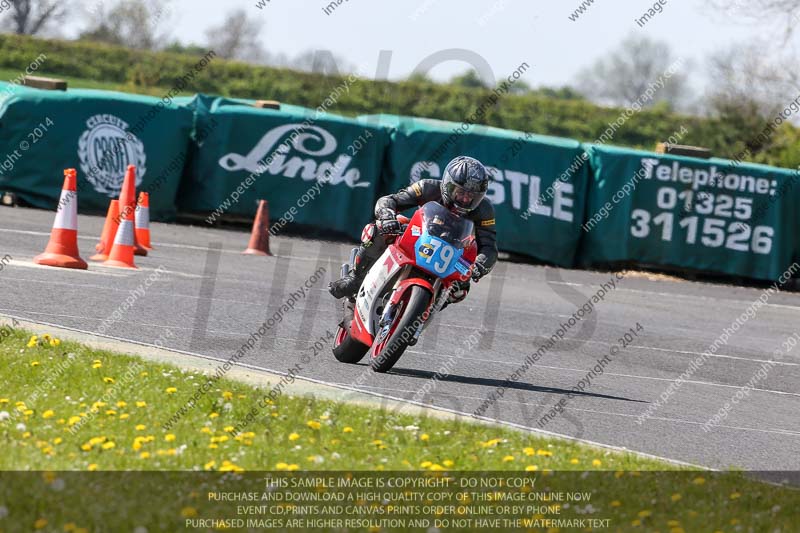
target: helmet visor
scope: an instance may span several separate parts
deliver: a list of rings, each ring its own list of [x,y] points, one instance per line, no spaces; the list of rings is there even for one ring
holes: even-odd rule
[[[446,192],[448,197],[455,207],[467,211],[471,211],[478,207],[485,195],[485,192],[471,191],[468,190],[456,183],[452,181],[446,184]]]

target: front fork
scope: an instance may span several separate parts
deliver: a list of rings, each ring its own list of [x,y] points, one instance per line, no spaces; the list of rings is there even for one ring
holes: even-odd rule
[[[390,302],[395,299],[390,297],[390,301],[387,305],[379,321],[378,325],[380,329],[376,338],[381,338],[388,332],[398,313],[401,309],[400,305],[402,300],[395,303]],[[428,310],[425,320],[420,323],[409,342],[409,346],[413,346],[418,342],[419,338],[428,325],[432,321],[433,317],[441,308],[435,298]],[[442,284],[441,279],[437,279],[433,285],[433,295],[438,294]],[[392,297],[397,289],[400,282],[405,277],[401,276],[392,292]]]

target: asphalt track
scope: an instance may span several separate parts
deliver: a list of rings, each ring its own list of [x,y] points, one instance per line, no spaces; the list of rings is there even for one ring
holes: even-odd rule
[[[354,388],[394,398],[410,399],[443,367],[452,371],[432,386],[421,402],[464,413],[473,413],[521,364],[556,332],[613,274],[502,263],[490,277],[473,288],[467,301],[447,309],[418,345],[406,352],[390,375],[372,374],[365,366],[336,363],[328,348],[314,356],[313,343],[338,323],[339,305],[324,290],[352,245],[291,238],[272,239],[273,258],[241,256],[249,235],[241,232],[152,223],[155,250],[146,258],[138,258],[138,272],[92,265],[88,272],[32,266],[31,259],[46,247],[53,212],[0,207],[0,258],[8,254],[13,260],[0,271],[0,314],[97,333],[134,290],[140,293],[148,276],[153,282],[106,332],[108,336],[148,344],[160,338],[168,348],[225,360],[231,357],[257,328],[321,266],[328,273],[241,362],[282,373],[310,355],[300,376],[341,386],[343,398]],[[772,354],[786,338],[800,331],[800,293],[777,293],[661,406],[653,409],[651,417],[639,425],[636,420],[761,294],[763,290],[629,275],[513,384],[486,411],[484,416],[531,428],[581,380],[630,328],[643,327],[631,346],[620,350],[583,392],[568,399],[562,414],[545,423],[546,431],[714,468],[736,467],[748,470],[800,470],[800,347],[777,360]],[[104,221],[100,217],[79,216],[80,248],[85,258],[91,254]],[[750,381],[754,388],[708,433],[702,425]],[[471,333],[483,329],[481,345],[450,359]],[[768,360],[777,361],[762,379],[756,375]]]

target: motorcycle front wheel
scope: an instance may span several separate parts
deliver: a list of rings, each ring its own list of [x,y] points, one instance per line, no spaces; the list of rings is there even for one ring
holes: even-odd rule
[[[419,326],[424,320],[424,316],[430,305],[432,296],[429,291],[419,286],[414,286],[407,290],[398,304],[397,314],[388,331],[382,339],[376,339],[376,343],[373,347],[371,361],[371,367],[375,372],[384,373],[390,370],[396,363],[407,348]]]

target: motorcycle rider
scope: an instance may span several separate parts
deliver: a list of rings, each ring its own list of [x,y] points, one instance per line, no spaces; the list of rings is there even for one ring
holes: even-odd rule
[[[478,252],[471,276],[475,283],[490,272],[496,262],[498,253],[496,242],[495,216],[492,204],[485,196],[490,180],[488,172],[481,162],[471,157],[458,156],[447,165],[442,180],[423,179],[400,191],[380,198],[376,203],[375,212],[376,223],[367,224],[362,233],[362,242],[355,259],[355,266],[348,275],[329,284],[329,291],[336,298],[354,297],[371,267],[386,249],[391,239],[401,233],[401,225],[397,220],[397,212],[433,201],[438,202],[455,214],[473,221]],[[465,299],[469,290],[469,281],[457,283],[446,303],[457,303]]]

